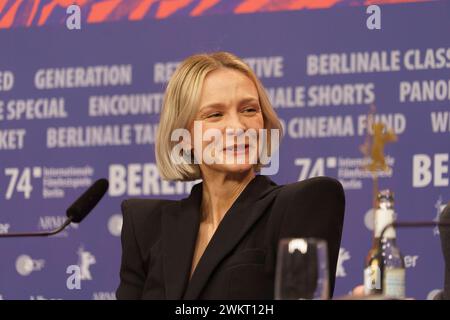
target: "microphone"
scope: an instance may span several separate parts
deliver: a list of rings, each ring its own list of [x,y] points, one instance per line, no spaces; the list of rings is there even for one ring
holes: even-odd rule
[[[109,185],[108,180],[104,179],[99,179],[72,204],[66,211],[66,215],[71,222],[80,223],[92,210],[98,203],[107,191]]]
[[[450,300],[450,229],[443,226],[439,225],[439,229],[441,242],[442,253],[444,258],[445,266],[444,290],[441,297],[445,300]],[[450,222],[450,202],[442,212],[440,216],[440,221],[445,221]]]
[[[386,225],[382,230],[380,235],[380,239],[382,239],[384,234],[388,229],[392,227],[396,228],[400,227],[401,228],[409,228],[432,227],[439,227],[440,231],[446,227],[450,227],[450,201],[446,206],[442,212],[440,216],[440,221],[396,221],[392,223]],[[442,236],[441,239],[442,241]]]
[[[450,229],[447,227],[450,227],[450,201],[443,210],[440,216],[439,221],[418,221],[402,222],[400,221],[391,223],[385,226],[382,230],[380,236],[379,245],[382,245],[381,241],[386,230],[392,227],[397,228],[409,228],[432,227],[437,227],[439,228],[441,243],[441,247],[444,259],[445,271],[444,290],[439,295],[436,299],[450,300]]]
[[[42,237],[49,236],[57,234],[65,229],[72,222],[76,223],[80,223],[92,210],[98,203],[106,193],[109,185],[108,180],[104,179],[99,179],[92,185],[66,210],[66,214],[67,218],[63,224],[59,227],[51,231],[39,232],[12,233],[0,234],[0,238],[25,237]]]

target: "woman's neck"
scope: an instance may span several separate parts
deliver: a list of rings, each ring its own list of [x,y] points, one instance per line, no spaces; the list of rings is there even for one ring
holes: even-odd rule
[[[202,223],[210,224],[215,229],[216,229],[223,217],[248,184],[255,176],[254,170],[251,170],[245,173],[229,175],[231,174],[209,175],[204,175],[203,178],[202,211]]]

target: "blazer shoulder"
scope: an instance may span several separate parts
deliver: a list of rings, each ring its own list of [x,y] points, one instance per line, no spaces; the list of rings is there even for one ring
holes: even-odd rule
[[[323,176],[311,178],[282,186],[281,192],[284,197],[288,197],[297,195],[301,193],[307,193],[309,192],[318,194],[323,195],[333,194],[343,199],[345,198],[343,187],[339,181],[330,177]]]
[[[317,177],[290,184],[284,186],[281,195],[280,203],[283,204],[279,207],[282,214],[278,237],[277,239],[296,237],[317,238],[326,240],[328,247],[330,293],[332,296],[334,285],[336,268],[342,234],[345,211],[345,194],[342,185],[338,180],[328,177]]]
[[[123,221],[121,236],[122,250],[120,277],[121,281],[116,293],[117,299],[139,299],[141,298],[148,268],[151,247],[155,244],[160,235],[160,223],[159,223],[161,208],[171,200],[147,199],[129,199],[123,201],[121,205]]]
[[[155,199],[140,199],[136,198],[134,199],[128,199],[123,201],[121,205],[124,226],[126,224],[131,227],[132,230],[138,240],[142,237],[150,235],[153,237],[158,235],[160,230],[160,223],[162,208],[173,203],[177,203],[177,200]],[[131,228],[127,228],[128,231]]]
[[[279,193],[277,201],[279,205],[277,207],[282,215],[292,215],[300,219],[302,217],[298,213],[300,208],[307,210],[315,210],[319,208],[327,208],[328,214],[338,215],[342,220],[344,215],[346,203],[344,190],[340,182],[334,178],[322,176],[323,177],[316,177],[289,184],[283,185]]]
[[[122,200],[121,207],[123,215],[132,215],[134,219],[141,220],[150,217],[160,211],[159,209],[164,206],[171,203],[177,202],[176,200],[156,199],[145,199],[134,198],[130,199]]]
[[[287,184],[282,186],[283,192],[291,192],[289,193],[300,191],[304,189],[333,189],[338,192],[343,192],[342,184],[337,179],[330,177],[323,176],[319,177],[315,177]]]

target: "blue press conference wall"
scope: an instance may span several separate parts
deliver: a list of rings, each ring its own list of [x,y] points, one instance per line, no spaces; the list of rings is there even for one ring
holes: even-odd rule
[[[0,299],[111,299],[119,283],[121,200],[130,197],[141,197],[178,199],[187,196],[191,184],[162,183],[155,167],[154,140],[164,86],[174,65],[190,54],[206,51],[227,50],[247,59],[263,81],[285,126],[285,136],[281,146],[280,171],[271,178],[281,185],[316,175],[326,175],[338,178],[344,184],[347,200],[346,215],[335,295],[345,294],[362,281],[364,258],[371,244],[370,213],[373,181],[361,168],[364,157],[360,150],[367,138],[367,117],[371,105],[376,106],[376,112],[397,134],[398,142],[386,145],[385,154],[393,170],[380,177],[379,188],[392,188],[395,193],[398,220],[435,220],[444,204],[449,200],[450,103],[450,4],[447,0],[427,3],[382,6],[382,30],[367,30],[365,7],[338,7],[329,9],[235,15],[229,14],[191,18],[179,16],[158,20],[83,25],[81,31],[69,31],[62,25],[50,25],[37,28],[14,28],[0,31],[0,232],[31,230],[48,230],[62,223],[66,207],[98,177],[110,178],[110,192],[81,225],[73,225],[59,237],[41,239],[0,239]],[[407,259],[407,296],[423,299],[443,285],[443,263],[436,229],[398,231],[399,245]],[[352,70],[348,63],[357,52],[368,52],[371,58],[372,72]],[[82,273],[81,289],[69,290],[66,269],[71,265],[80,265]],[[320,74],[314,73],[314,59],[327,59],[334,52],[340,64],[332,75],[325,65]],[[102,114],[100,106],[108,106],[112,103],[135,107],[136,114],[108,115]],[[62,83],[53,78],[56,70],[75,68],[77,76]],[[53,111],[42,115],[19,111],[27,102],[32,110],[39,103]],[[86,137],[94,131],[101,131],[101,140]]]

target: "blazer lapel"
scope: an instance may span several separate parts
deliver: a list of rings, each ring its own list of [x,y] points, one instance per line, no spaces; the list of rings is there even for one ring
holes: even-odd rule
[[[163,207],[162,218],[162,239],[163,261],[163,269],[166,295],[166,299],[171,299],[176,300],[181,299],[185,290],[189,278],[191,267],[199,225],[199,210],[201,203],[201,194],[202,196],[201,183],[193,186],[189,197],[173,204]]]
[[[184,296],[185,299],[197,299],[208,281],[213,271],[227,254],[229,254],[254,223],[261,217],[265,210],[272,202],[277,192],[270,192],[280,187],[268,178],[264,176],[256,176],[239,196],[222,220],[204,252],[191,278]],[[192,260],[193,249],[189,250],[190,257]],[[195,235],[198,231],[198,225],[195,229]],[[184,256],[182,264],[186,258]],[[199,220],[196,220],[197,225]]]

